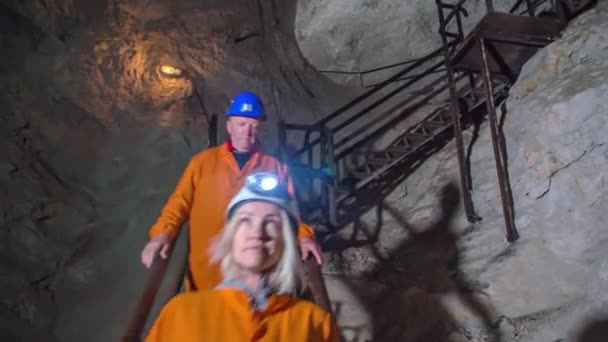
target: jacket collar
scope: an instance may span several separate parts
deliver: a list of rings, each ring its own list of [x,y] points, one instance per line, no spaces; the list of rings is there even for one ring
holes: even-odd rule
[[[227,300],[229,304],[240,311],[249,311],[252,309],[262,314],[262,316],[267,316],[284,310],[292,305],[294,298],[290,295],[281,295],[273,292],[266,288],[264,290],[258,289],[257,293],[252,294],[245,284],[237,280],[225,280],[213,289],[218,292],[218,294]]]
[[[262,311],[266,309],[268,303],[268,299],[271,294],[271,289],[267,285],[265,280],[258,289],[250,289],[244,281],[237,279],[224,279],[215,289],[227,288],[232,287],[243,291],[249,295],[253,309],[257,311]]]
[[[236,151],[236,150],[232,143],[230,139],[228,137],[225,142],[226,149],[231,153]],[[258,148],[257,144],[251,147],[253,148],[249,152],[250,155],[254,155],[258,150]]]

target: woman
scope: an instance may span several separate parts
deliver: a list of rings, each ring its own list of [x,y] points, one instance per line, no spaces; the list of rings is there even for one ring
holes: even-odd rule
[[[227,223],[212,247],[212,260],[220,263],[225,280],[213,290],[179,294],[164,307],[146,339],[147,342],[166,341],[192,342],[211,341],[339,341],[338,333],[330,314],[311,302],[296,298],[296,292],[301,283],[296,238],[298,211],[296,204],[274,175],[266,173],[256,173],[247,177],[245,185],[230,202],[227,212]]]

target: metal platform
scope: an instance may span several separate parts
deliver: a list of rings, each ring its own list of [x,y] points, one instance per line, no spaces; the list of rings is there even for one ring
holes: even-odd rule
[[[518,75],[524,63],[530,59],[540,47],[546,46],[556,38],[564,27],[560,22],[534,17],[520,16],[497,12],[486,14],[471,32],[453,51],[449,57],[455,71],[465,71],[481,73],[482,69],[482,59],[480,49],[480,39],[485,40],[487,49],[491,58],[487,60],[491,76],[506,77],[513,82]]]

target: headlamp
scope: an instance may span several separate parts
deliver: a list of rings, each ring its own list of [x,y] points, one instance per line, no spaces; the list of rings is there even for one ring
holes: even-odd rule
[[[281,192],[282,187],[279,186],[280,183],[278,177],[274,174],[267,172],[258,172],[248,176],[245,182],[247,187],[258,194],[274,196],[282,196]]]
[[[226,216],[229,220],[237,208],[245,203],[255,201],[267,202],[272,203],[282,208],[286,211],[293,223],[293,227],[298,227],[299,212],[297,204],[294,198],[290,195],[286,185],[280,182],[279,176],[274,173],[262,171],[264,172],[255,172],[247,176],[244,180],[244,185],[232,199],[227,208]]]

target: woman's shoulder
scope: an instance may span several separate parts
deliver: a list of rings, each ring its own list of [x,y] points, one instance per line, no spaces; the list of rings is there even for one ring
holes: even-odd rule
[[[167,305],[174,306],[172,307],[178,308],[199,307],[203,302],[207,303],[214,300],[216,296],[213,291],[207,290],[202,291],[192,291],[181,293],[172,298]]]
[[[292,309],[302,313],[306,312],[315,317],[324,318],[330,314],[327,311],[316,304],[306,299],[294,297],[292,303]]]

